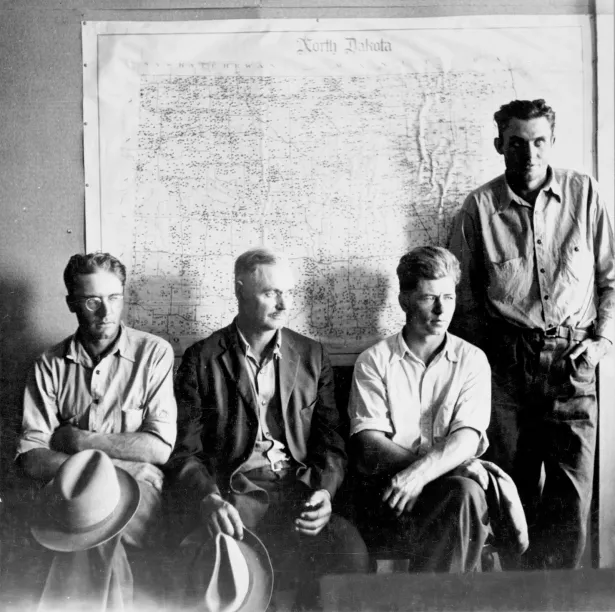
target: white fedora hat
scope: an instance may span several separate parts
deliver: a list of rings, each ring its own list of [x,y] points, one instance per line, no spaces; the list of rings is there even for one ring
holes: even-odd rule
[[[71,552],[90,549],[105,542],[120,532],[135,514],[140,500],[139,488],[135,479],[125,471],[114,466],[108,455],[99,450],[86,450],[71,456],[60,467],[54,479],[41,490],[37,506],[36,518],[31,528],[32,535],[40,544],[49,549],[62,552]]]
[[[192,570],[201,573],[198,582],[204,587],[202,603],[196,605],[195,609],[211,612],[265,612],[270,602],[273,589],[273,569],[269,555],[262,541],[253,533],[244,527],[244,536],[241,541],[219,532],[214,539],[212,554],[203,555],[201,566]],[[198,528],[185,541],[202,542],[204,535],[202,529]]]

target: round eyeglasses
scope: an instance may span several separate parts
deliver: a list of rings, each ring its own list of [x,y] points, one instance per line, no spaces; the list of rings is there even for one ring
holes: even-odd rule
[[[73,303],[82,303],[89,312],[97,312],[102,307],[104,298],[98,297],[85,297],[83,298],[77,298],[73,300]],[[124,298],[124,294],[112,294],[107,297],[106,300],[111,307],[118,307],[122,302]]]

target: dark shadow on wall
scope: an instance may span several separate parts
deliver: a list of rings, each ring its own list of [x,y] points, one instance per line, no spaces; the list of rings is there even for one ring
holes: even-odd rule
[[[21,425],[22,409],[21,404],[26,375],[31,364],[35,357],[44,350],[40,338],[36,332],[37,327],[31,319],[32,292],[27,284],[19,279],[0,279],[0,486],[4,489],[10,485],[16,441]]]

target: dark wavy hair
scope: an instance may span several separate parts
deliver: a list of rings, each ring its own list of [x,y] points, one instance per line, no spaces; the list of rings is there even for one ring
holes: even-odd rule
[[[117,276],[124,287],[126,279],[126,268],[118,259],[108,253],[98,252],[86,254],[75,254],[70,258],[63,275],[64,281],[68,294],[72,295],[75,289],[78,276],[92,274],[100,270],[107,271]]]
[[[503,133],[512,118],[526,120],[544,117],[549,121],[551,128],[551,132],[554,133],[555,127],[555,112],[551,107],[547,105],[544,99],[537,99],[535,100],[514,100],[507,104],[501,106],[499,110],[495,112],[494,119],[498,128],[498,136],[502,138]]]

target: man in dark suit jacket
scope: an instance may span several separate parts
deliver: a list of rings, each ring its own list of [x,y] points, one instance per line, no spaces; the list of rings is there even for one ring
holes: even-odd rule
[[[278,582],[333,572],[367,571],[367,551],[356,529],[341,517],[332,514],[332,499],[342,482],[347,460],[335,401],[331,363],[321,344],[284,327],[292,298],[293,276],[287,261],[269,250],[257,248],[240,255],[235,264],[235,292],[238,302],[238,315],[232,324],[190,347],[184,355],[175,383],[178,403],[178,443],[169,467],[175,474],[179,497],[186,501],[209,536],[220,532],[242,539],[244,526],[256,532],[264,541],[271,554]]]

